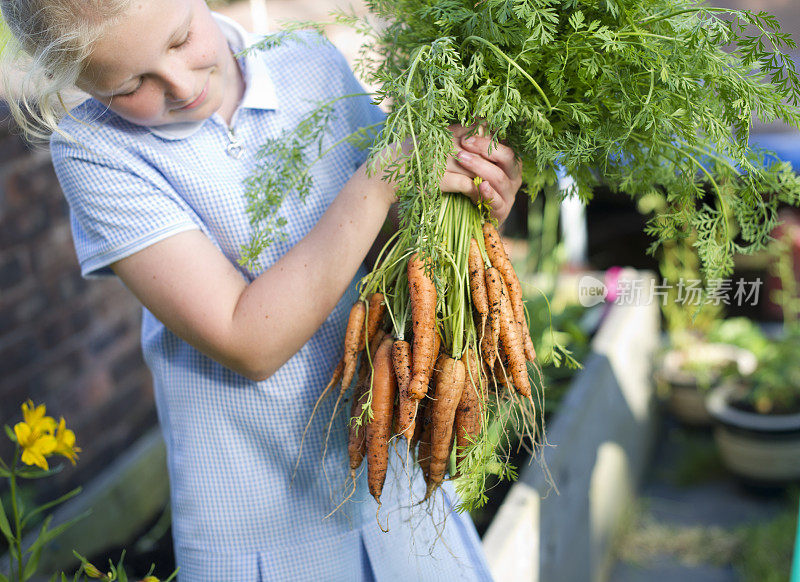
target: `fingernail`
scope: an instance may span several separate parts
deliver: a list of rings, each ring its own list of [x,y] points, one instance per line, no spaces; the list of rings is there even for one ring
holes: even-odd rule
[[[464,138],[464,143],[468,145],[473,145],[475,142],[476,141],[474,137],[469,137],[465,139]]]
[[[468,162],[472,160],[473,159],[473,155],[469,153],[463,151],[458,153],[458,160],[460,161],[464,161]]]

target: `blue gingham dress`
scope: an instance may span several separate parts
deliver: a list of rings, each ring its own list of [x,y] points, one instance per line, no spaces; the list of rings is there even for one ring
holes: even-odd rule
[[[324,401],[307,433],[296,477],[291,479],[304,429],[314,404],[340,356],[346,316],[356,295],[355,280],[331,314],[305,346],[265,382],[252,382],[196,351],[144,310],[142,334],[144,357],[153,374],[157,409],[167,448],[176,557],[181,582],[409,580],[490,580],[478,537],[469,518],[453,513],[454,491],[446,485],[430,505],[411,505],[425,494],[419,470],[411,474],[393,453],[378,518],[388,534],[378,527],[375,502],[368,494],[364,466],[352,493],[344,425],[348,404],[332,426],[326,451],[324,444],[335,397]],[[290,43],[239,59],[248,89],[232,121],[233,135],[218,114],[199,124],[148,129],[128,123],[90,99],[73,110],[60,126],[73,140],[55,134],[50,144],[54,165],[70,206],[74,241],[85,277],[110,275],[109,264],[179,232],[200,228],[250,282],[259,274],[235,263],[251,234],[243,196],[243,181],[253,172],[256,151],[266,138],[294,126],[316,103],[334,96],[362,92],[344,59],[330,44],[313,39]],[[285,241],[273,244],[261,255],[261,268],[268,268],[311,229],[366,154],[342,144],[313,167],[314,188],[305,203],[290,194],[280,209],[287,221]],[[366,97],[339,100],[325,139],[326,147],[358,128],[382,120],[382,114]],[[242,30],[224,19],[218,19],[234,49],[247,41]]]

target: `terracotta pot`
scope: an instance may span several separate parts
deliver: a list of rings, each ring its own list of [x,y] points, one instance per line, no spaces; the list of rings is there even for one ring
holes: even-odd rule
[[[699,343],[691,347],[678,350],[670,350],[664,353],[656,373],[656,379],[668,392],[667,406],[670,412],[683,424],[698,427],[711,427],[712,419],[706,408],[706,396],[709,390],[720,384],[722,376],[719,371],[728,365],[735,365],[740,375],[746,375],[754,372],[758,360],[752,352],[732,345],[715,343]],[[708,364],[715,370],[703,375],[686,369],[687,364]]]
[[[750,482],[762,485],[779,485],[800,480],[800,414],[761,414],[732,407],[731,402],[743,387],[735,383],[725,383],[711,390],[706,400],[706,406],[715,423],[714,437],[724,463],[731,472]]]

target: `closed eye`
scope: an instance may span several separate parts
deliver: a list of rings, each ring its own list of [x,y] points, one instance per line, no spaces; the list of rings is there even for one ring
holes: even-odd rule
[[[125,97],[134,95],[142,86],[144,80],[140,77],[136,86],[132,90],[121,93],[117,93],[112,96],[116,98],[121,97]]]
[[[186,35],[182,40],[170,48],[177,49],[183,48],[189,44],[193,37],[191,30],[189,30]]]

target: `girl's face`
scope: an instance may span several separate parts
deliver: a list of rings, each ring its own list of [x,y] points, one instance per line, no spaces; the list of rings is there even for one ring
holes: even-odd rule
[[[135,124],[152,127],[172,123],[204,120],[218,110],[228,122],[241,96],[243,85],[241,74],[225,39],[203,0],[132,0],[130,7],[120,18],[108,27],[102,37],[93,44],[92,51],[79,82],[79,87],[103,103],[120,116]]]

